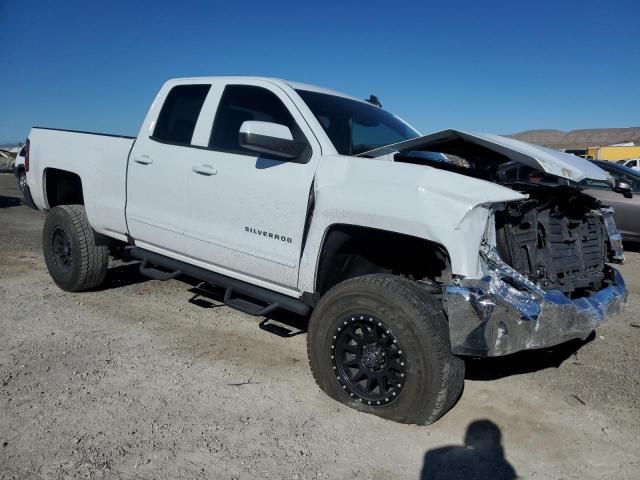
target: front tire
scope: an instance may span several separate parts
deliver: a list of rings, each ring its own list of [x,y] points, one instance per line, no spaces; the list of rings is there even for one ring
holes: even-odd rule
[[[403,423],[430,424],[437,420],[454,405],[461,393],[464,381],[464,362],[451,353],[447,323],[440,300],[434,293],[412,281],[392,275],[374,274],[351,279],[337,285],[324,295],[315,309],[310,320],[307,339],[308,354],[313,375],[320,388],[333,398],[355,409]]]
[[[43,231],[43,248],[45,260],[50,274],[55,283],[63,290],[73,292],[81,291],[97,287],[103,283],[108,269],[108,247],[96,245],[93,231],[86,216],[84,205],[62,205],[54,208],[49,211],[46,218]]]

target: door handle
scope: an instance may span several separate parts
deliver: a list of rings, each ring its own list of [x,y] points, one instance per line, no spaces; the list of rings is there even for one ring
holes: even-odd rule
[[[217,169],[216,169],[210,165],[209,165],[203,164],[205,165],[196,165],[192,166],[192,170],[196,173],[208,176],[215,175],[218,173]]]
[[[134,157],[134,161],[137,163],[144,165],[148,165],[152,163],[153,163],[153,159],[148,155],[144,154],[138,157]]]

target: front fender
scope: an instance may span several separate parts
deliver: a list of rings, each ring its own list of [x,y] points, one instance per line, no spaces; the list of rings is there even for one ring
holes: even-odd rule
[[[452,273],[478,279],[482,275],[478,254],[491,204],[522,199],[524,195],[499,185],[427,166],[400,163],[384,160],[353,157],[334,156],[321,159],[314,183],[315,207],[300,265],[299,286],[300,291],[313,292],[320,253],[325,235],[333,224],[348,224],[396,232],[436,242],[446,248],[450,256]]]

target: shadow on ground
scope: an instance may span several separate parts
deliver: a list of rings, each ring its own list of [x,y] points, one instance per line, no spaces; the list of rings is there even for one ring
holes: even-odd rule
[[[480,358],[463,357],[465,364],[465,379],[482,381],[493,380],[515,375],[530,373],[549,368],[557,368],[564,362],[574,356],[573,362],[579,363],[576,356],[580,349],[595,338],[595,332],[590,335],[585,341],[577,340],[570,341],[552,348],[545,349],[524,351],[502,357]]]
[[[20,206],[22,203],[19,198],[14,197],[0,196],[0,208],[8,208],[13,207]]]
[[[306,332],[308,324],[308,317],[301,316],[281,309],[278,309],[265,316],[259,325],[261,329],[281,337],[292,337]],[[224,301],[225,289],[217,287],[204,283],[199,283],[188,290],[194,295],[189,302],[202,308],[217,308],[225,306]]]
[[[277,309],[262,318],[259,327],[268,332],[283,337],[292,337],[306,332],[308,324],[308,317],[301,316],[281,309]],[[225,307],[224,299],[225,295],[225,289],[208,284],[187,276],[181,275],[176,279],[189,286],[188,291],[194,295],[187,302],[204,309]],[[136,261],[110,268],[107,273],[106,282],[96,290],[104,290],[120,288],[152,280],[139,272],[140,262]],[[234,297],[239,296],[234,293]]]
[[[511,464],[506,460],[501,440],[501,432],[498,426],[489,420],[477,420],[468,425],[463,445],[451,445],[429,450],[425,455],[420,480],[512,480],[517,478],[517,473]]]
[[[99,288],[99,290],[105,290],[118,288],[141,283],[151,280],[147,277],[142,275],[139,271],[139,263],[137,262],[112,267],[108,270],[106,280]]]

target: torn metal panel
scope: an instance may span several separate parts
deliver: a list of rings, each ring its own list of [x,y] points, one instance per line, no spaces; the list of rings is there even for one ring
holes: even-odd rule
[[[611,258],[610,260],[615,263],[622,263],[624,260],[624,254],[622,242],[622,237],[615,224],[613,216],[614,210],[612,207],[600,208],[600,214],[603,220],[608,236],[611,250],[610,254]]]

